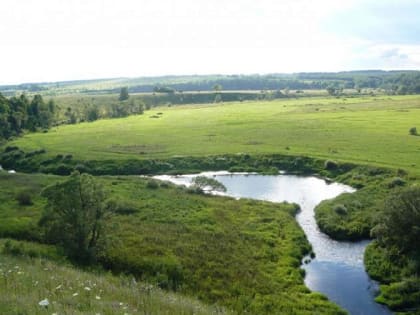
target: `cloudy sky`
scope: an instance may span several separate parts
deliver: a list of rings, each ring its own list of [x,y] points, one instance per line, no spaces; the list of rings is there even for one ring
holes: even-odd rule
[[[232,74],[373,69],[420,69],[420,0],[281,0],[62,0],[1,0],[0,5],[1,16],[0,23],[0,84],[127,76],[131,77],[173,74]]]

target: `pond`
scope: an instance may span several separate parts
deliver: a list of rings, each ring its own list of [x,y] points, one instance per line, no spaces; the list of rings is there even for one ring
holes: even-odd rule
[[[226,186],[227,190],[225,195],[237,198],[249,198],[277,202],[287,201],[299,204],[301,209],[296,218],[313,247],[316,257],[302,267],[306,270],[305,283],[311,290],[323,293],[331,300],[338,304],[352,314],[366,314],[373,315],[392,314],[387,308],[375,302],[374,297],[378,290],[378,286],[376,282],[370,279],[364,269],[363,258],[364,251],[369,241],[353,242],[341,242],[333,240],[319,230],[314,217],[314,207],[323,200],[332,198],[342,193],[350,193],[355,190],[348,186],[337,183],[329,183],[322,179],[315,177],[308,177],[289,175],[234,174],[226,172],[206,172],[198,175],[213,177]],[[196,175],[169,176],[163,175],[154,178],[171,181],[176,184],[182,184],[188,186]]]

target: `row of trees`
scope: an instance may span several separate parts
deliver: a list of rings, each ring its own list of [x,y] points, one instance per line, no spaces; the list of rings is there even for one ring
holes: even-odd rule
[[[55,119],[57,108],[53,100],[46,102],[45,103],[41,95],[36,95],[30,100],[24,93],[18,97],[6,98],[0,93],[0,139],[7,139],[13,136],[21,134],[25,130],[34,131],[38,129],[47,129],[52,125]]]
[[[63,123],[74,124],[86,121],[90,122],[95,121],[102,118],[117,118],[126,117],[130,115],[139,115],[143,114],[145,109],[151,109],[147,106],[140,100],[131,99],[127,101],[114,102],[106,106],[100,106],[96,104],[86,104],[78,108],[67,107],[67,108],[64,114],[66,121]]]
[[[161,81],[156,85],[144,83],[144,84],[130,87],[130,92],[155,92],[172,93],[176,91],[209,91],[213,89],[215,85],[222,85],[225,90],[283,90],[288,89],[295,90],[326,89],[330,87],[337,89],[381,89],[390,94],[416,94],[420,93],[420,72],[416,71],[396,71],[392,72],[380,71],[356,71],[352,72],[330,73],[310,73],[288,74],[254,75],[207,76],[190,78],[190,81],[183,81],[181,76],[179,83]]]

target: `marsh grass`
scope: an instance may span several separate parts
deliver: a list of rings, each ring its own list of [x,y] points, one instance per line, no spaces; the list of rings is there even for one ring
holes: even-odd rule
[[[266,314],[312,314],[316,312],[324,314],[343,314],[339,307],[327,300],[324,296],[310,292],[303,283],[303,272],[300,268],[302,257],[312,249],[294,218],[298,208],[292,204],[279,204],[249,200],[237,200],[225,197],[214,197],[190,192],[186,189],[166,183],[159,183],[158,187],[148,188],[148,179],[132,176],[105,176],[96,178],[102,182],[109,197],[120,204],[121,211],[110,220],[108,246],[99,259],[104,268],[122,274],[129,274],[140,281],[196,298],[210,305],[215,303],[239,313]],[[0,187],[9,187],[11,183],[30,186],[39,189],[63,178],[57,176],[14,174],[0,177]],[[16,243],[11,240],[7,253],[12,254],[23,254],[34,257],[48,257],[53,259],[56,252],[51,248],[24,242]],[[86,312],[86,295],[94,293],[79,290],[89,285],[84,281],[69,286],[79,289],[63,296],[65,302],[77,312]],[[36,227],[44,201],[35,193],[33,215],[18,234],[23,239]],[[6,207],[8,219],[20,222],[23,211],[15,200]],[[109,309],[108,314],[122,309],[112,303],[122,302],[139,309],[139,305],[129,300],[116,297],[99,312]],[[7,297],[6,305],[14,305],[19,296],[17,291]],[[55,297],[42,292],[34,298],[38,302],[46,298],[55,302]],[[78,293],[78,298],[83,298],[83,304],[74,301],[73,293]],[[10,230],[9,226],[0,226],[0,234]],[[8,190],[0,189],[0,196],[5,199]],[[51,290],[60,284],[45,284]],[[53,275],[60,274],[54,270]],[[92,305],[99,303],[95,300]]]

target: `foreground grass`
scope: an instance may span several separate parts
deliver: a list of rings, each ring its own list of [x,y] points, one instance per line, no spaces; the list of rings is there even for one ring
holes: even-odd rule
[[[344,314],[342,310],[318,293],[311,293],[303,284],[303,272],[300,268],[301,257],[310,250],[310,246],[294,218],[297,209],[296,205],[252,201],[193,194],[182,188],[167,184],[150,185],[147,179],[136,177],[99,177],[109,195],[118,204],[117,213],[110,222],[109,245],[100,259],[104,266],[118,272],[133,274],[139,280],[196,297],[209,304],[217,303],[239,313],[268,314]],[[0,195],[3,199],[9,194],[6,188],[19,184],[19,188],[41,187],[62,179],[54,176],[18,174],[2,174],[0,178]],[[34,215],[26,227],[42,239],[42,235],[36,224],[44,201],[34,194],[35,207],[31,208]],[[22,220],[20,206],[10,201],[7,215],[17,221]],[[29,231],[23,230],[14,237],[25,237]],[[120,301],[134,306],[133,302]],[[36,298],[40,300],[45,297],[40,295]],[[79,295],[90,293],[82,291]]]
[[[22,314],[104,314],[172,314],[231,314],[221,308],[209,306],[182,295],[165,292],[151,285],[136,281],[131,277],[116,277],[109,274],[97,274],[85,272],[67,266],[62,266],[47,260],[15,257],[0,255],[0,313],[12,315]],[[48,300],[48,306],[40,306],[39,302]]]
[[[309,98],[254,102],[215,104],[166,108],[160,108],[150,111],[146,115],[65,126],[55,128],[46,133],[29,134],[8,144],[18,146],[27,152],[43,148],[47,150],[47,155],[53,157],[58,154],[72,154],[75,160],[109,160],[168,158],[176,155],[187,156],[202,156],[242,152],[258,154],[279,153],[291,155],[301,155],[373,165],[407,169],[411,172],[418,173],[418,155],[420,148],[420,137],[410,136],[407,130],[419,123],[420,113],[420,96],[386,96],[375,98],[371,97],[349,98]]]

